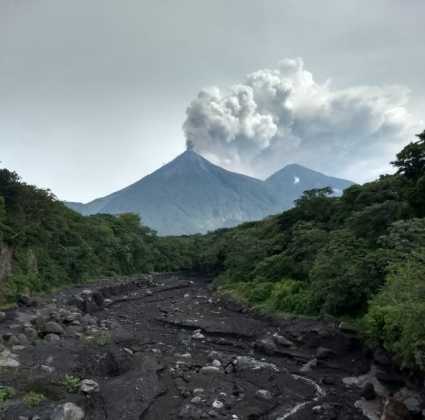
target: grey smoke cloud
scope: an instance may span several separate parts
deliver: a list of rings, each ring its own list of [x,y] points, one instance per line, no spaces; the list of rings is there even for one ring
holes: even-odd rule
[[[402,86],[360,86],[345,88],[335,88],[330,81],[319,83],[314,80],[312,73],[305,69],[302,58],[282,60],[277,68],[259,70],[246,76],[242,83],[226,88],[214,87],[202,90],[187,109],[187,117],[183,127],[187,141],[191,142],[199,153],[229,169],[264,178],[287,163],[298,163],[339,176],[343,176],[362,181],[388,169],[388,163],[402,146],[412,139],[412,135],[418,127],[413,117],[408,110],[409,90]]]

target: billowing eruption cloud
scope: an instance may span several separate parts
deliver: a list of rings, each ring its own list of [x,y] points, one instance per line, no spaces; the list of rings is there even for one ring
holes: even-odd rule
[[[363,86],[344,89],[333,89],[329,82],[319,84],[313,78],[313,74],[304,69],[302,58],[281,60],[278,68],[260,70],[248,75],[242,83],[226,89],[215,87],[201,91],[187,109],[187,118],[183,126],[186,138],[198,152],[215,162],[229,169],[260,177],[264,177],[289,163],[299,163],[334,175],[343,176],[359,181],[371,178],[388,169],[388,163],[399,149],[410,140],[416,127],[413,118],[406,109],[409,93],[406,88],[398,86],[381,87]]]

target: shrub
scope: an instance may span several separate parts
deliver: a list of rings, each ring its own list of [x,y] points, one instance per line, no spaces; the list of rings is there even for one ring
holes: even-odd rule
[[[311,293],[307,286],[303,282],[287,279],[279,282],[275,283],[269,300],[267,306],[274,311],[287,312],[298,314],[311,314],[312,310]]]
[[[41,403],[42,401],[46,400],[46,397],[42,394],[37,392],[31,391],[29,392],[23,396],[23,400],[26,405],[32,408],[38,407]]]
[[[384,346],[389,351],[395,354],[402,366],[413,367],[425,371],[425,252],[423,248],[410,257],[407,262],[395,267],[388,276],[385,285],[378,295],[371,302],[369,312],[366,317],[366,326],[369,336],[374,342]]]
[[[12,387],[4,386],[0,386],[0,405],[10,399],[14,397],[16,393],[15,389]]]
[[[65,375],[65,376],[61,383],[69,393],[74,393],[78,392],[80,386],[80,382],[81,382],[80,378],[70,375]]]

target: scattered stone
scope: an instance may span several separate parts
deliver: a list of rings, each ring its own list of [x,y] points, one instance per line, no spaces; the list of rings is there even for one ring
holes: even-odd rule
[[[177,353],[174,355],[178,358],[187,359],[189,359],[193,356],[189,353],[185,353],[181,354]]]
[[[318,362],[319,361],[315,358],[306,363],[300,368],[300,372],[306,373],[311,371],[313,368],[317,366]]]
[[[258,350],[263,352],[269,355],[273,355],[277,351],[277,347],[273,339],[269,337],[268,337],[258,340],[254,343],[254,347]]]
[[[44,332],[48,334],[50,333],[59,335],[63,335],[65,332],[64,328],[58,323],[54,321],[50,321],[46,323],[44,327]]]
[[[262,389],[256,391],[256,397],[263,400],[267,400],[268,401],[272,399],[272,395],[270,391]]]
[[[14,334],[6,333],[8,334],[4,334],[3,337],[6,343],[10,346],[19,345],[20,343],[19,339]]]
[[[419,393],[413,391],[408,389],[409,388],[404,387],[397,392],[394,396],[395,399],[405,404],[410,413],[414,415],[418,415],[421,411],[422,399]]]
[[[294,345],[294,343],[283,336],[276,333],[273,334],[273,339],[275,342],[275,343],[284,347],[290,347]]]
[[[27,346],[21,345],[16,345],[12,346],[12,351],[21,351],[27,348],[25,347]]]
[[[19,343],[20,344],[24,346],[26,346],[30,345],[30,341],[27,336],[23,333],[19,333],[17,336]]]
[[[38,334],[36,330],[36,329],[33,328],[29,326],[24,328],[24,333],[28,338],[28,339],[32,341],[37,339],[38,338]]]
[[[322,347],[317,348],[316,357],[318,359],[327,359],[333,356],[335,356],[335,352],[332,350],[328,348]]]
[[[85,416],[84,411],[80,407],[73,403],[69,402],[57,407],[51,417],[51,420],[83,420]]]
[[[245,370],[258,370],[265,369],[274,371],[279,372],[278,368],[275,364],[261,361],[249,356],[237,356],[233,363],[233,364],[238,371]]]
[[[55,342],[60,341],[60,336],[58,334],[50,333],[45,336],[45,340],[49,342]]]
[[[200,373],[204,374],[209,375],[219,374],[222,373],[221,369],[215,366],[205,366],[200,369]]]
[[[208,360],[210,361],[214,361],[212,360],[218,359],[218,360],[220,359],[222,355],[219,352],[215,351],[211,351],[208,355]]]
[[[202,403],[202,398],[200,396],[196,396],[192,398],[191,401],[192,404],[198,404]]]
[[[223,365],[222,364],[218,359],[216,359],[212,361],[211,365],[215,367],[219,368]]]
[[[4,349],[0,354],[0,367],[12,368],[16,368],[20,366],[20,364],[15,354],[6,349]]]
[[[388,398],[384,404],[384,408],[381,420],[410,420],[411,418],[408,410],[405,404],[392,398]]]
[[[40,369],[43,371],[49,374],[52,374],[55,370],[55,368],[51,366],[47,365],[42,365],[41,364]]]
[[[89,394],[100,391],[99,390],[99,384],[95,381],[91,379],[85,379],[81,381],[80,386],[80,391],[86,394]]]
[[[342,321],[338,326],[339,329],[343,332],[347,334],[357,334],[358,332],[358,330],[351,325],[346,322]]]
[[[202,330],[197,330],[193,333],[192,338],[195,339],[204,339],[205,337],[204,333],[203,335],[201,331]]]
[[[196,395],[203,395],[205,392],[206,391],[202,388],[196,388],[193,390],[193,394]]]
[[[6,318],[6,313],[2,311],[0,311],[0,322],[4,321]]]
[[[222,409],[224,407],[224,403],[221,401],[217,399],[212,403],[212,407],[216,409]]]
[[[186,419],[190,419],[194,420],[201,419],[203,414],[202,410],[190,404],[185,404],[180,411],[178,415],[179,418]]]

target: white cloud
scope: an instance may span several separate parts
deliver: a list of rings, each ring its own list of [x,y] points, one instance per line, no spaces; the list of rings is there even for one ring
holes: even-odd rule
[[[360,181],[377,175],[376,169],[388,168],[387,164],[405,143],[412,140],[412,135],[417,126],[413,118],[406,108],[409,96],[408,88],[398,86],[361,86],[335,90],[329,81],[322,84],[316,82],[310,72],[304,69],[302,58],[281,60],[277,69],[263,69],[248,75],[242,83],[226,89],[216,87],[201,91],[187,109],[187,118],[183,126],[187,140],[193,142],[195,150],[221,165],[230,169],[261,177],[266,176],[288,163],[299,163],[336,175],[349,177]]]

